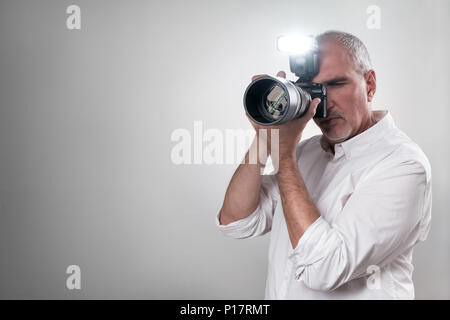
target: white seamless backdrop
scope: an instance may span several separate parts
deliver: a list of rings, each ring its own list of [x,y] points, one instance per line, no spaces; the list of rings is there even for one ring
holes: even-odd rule
[[[269,1],[265,0],[189,1],[100,0],[50,1],[0,0],[0,299],[41,298],[255,299],[263,298],[267,265],[268,236],[240,241],[225,238],[215,227],[214,218],[221,205],[227,185],[236,165],[175,165],[171,160],[171,151],[175,144],[170,138],[173,131],[181,127],[193,132],[194,121],[202,121],[204,128],[229,129],[249,129],[250,125],[243,114],[242,95],[252,75],[288,70],[288,57],[276,51],[276,36],[291,32],[316,34],[332,28],[353,33],[364,41],[372,57],[378,85],[373,107],[390,109],[398,126],[420,145],[431,161],[433,173],[433,219],[428,240],[417,247],[414,254],[416,297],[420,299],[450,299],[449,174],[449,27],[449,1],[445,0],[363,0]],[[74,4],[81,8],[81,30],[66,29],[67,7]],[[68,290],[66,268],[75,264],[81,269],[81,289]],[[366,8],[373,5],[380,7],[380,29],[368,29]],[[318,134],[319,130],[310,123],[303,138]]]

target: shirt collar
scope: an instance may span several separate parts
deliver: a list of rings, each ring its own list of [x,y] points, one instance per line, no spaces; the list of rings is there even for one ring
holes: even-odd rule
[[[340,159],[343,155],[347,158],[364,152],[367,148],[387,134],[391,129],[395,127],[394,121],[388,110],[378,110],[374,111],[376,118],[380,119],[371,127],[359,134],[351,138],[340,143],[335,144],[334,149],[335,152],[333,157],[332,146],[325,140],[323,134],[320,141],[321,147],[335,159]]]

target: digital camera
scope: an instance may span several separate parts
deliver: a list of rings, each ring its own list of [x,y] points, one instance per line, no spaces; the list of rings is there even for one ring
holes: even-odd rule
[[[300,53],[291,54],[289,57],[290,69],[299,79],[294,82],[281,77],[263,76],[251,82],[247,88],[244,95],[244,105],[247,115],[255,122],[262,125],[275,125],[284,123],[302,116],[308,111],[311,101],[315,98],[320,98],[321,100],[316,110],[315,118],[327,118],[327,100],[326,89],[322,84],[314,83],[311,80],[319,73],[319,51],[316,43],[313,37],[288,39],[282,37],[278,39],[278,49],[281,51],[289,51],[283,43],[291,43],[294,47],[299,45],[303,48]]]

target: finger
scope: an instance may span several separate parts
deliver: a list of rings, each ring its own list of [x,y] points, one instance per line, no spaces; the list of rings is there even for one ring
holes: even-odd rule
[[[315,98],[311,101],[310,106],[308,112],[308,116],[311,118],[315,115],[317,108],[321,101],[321,99],[319,98]]]
[[[276,76],[279,77],[286,78],[286,73],[283,71],[279,71]]]
[[[248,115],[247,112],[245,115],[250,123],[254,128],[256,130],[257,130],[258,124],[253,121]]]
[[[267,76],[267,74],[258,74],[260,75],[255,75],[252,77],[252,81],[254,81],[259,78]]]

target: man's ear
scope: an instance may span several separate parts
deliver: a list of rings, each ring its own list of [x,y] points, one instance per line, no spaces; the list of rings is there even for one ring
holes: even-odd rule
[[[373,100],[374,95],[376,91],[376,75],[374,70],[371,70],[367,71],[364,77],[365,79],[367,91],[367,101],[370,102]]]

